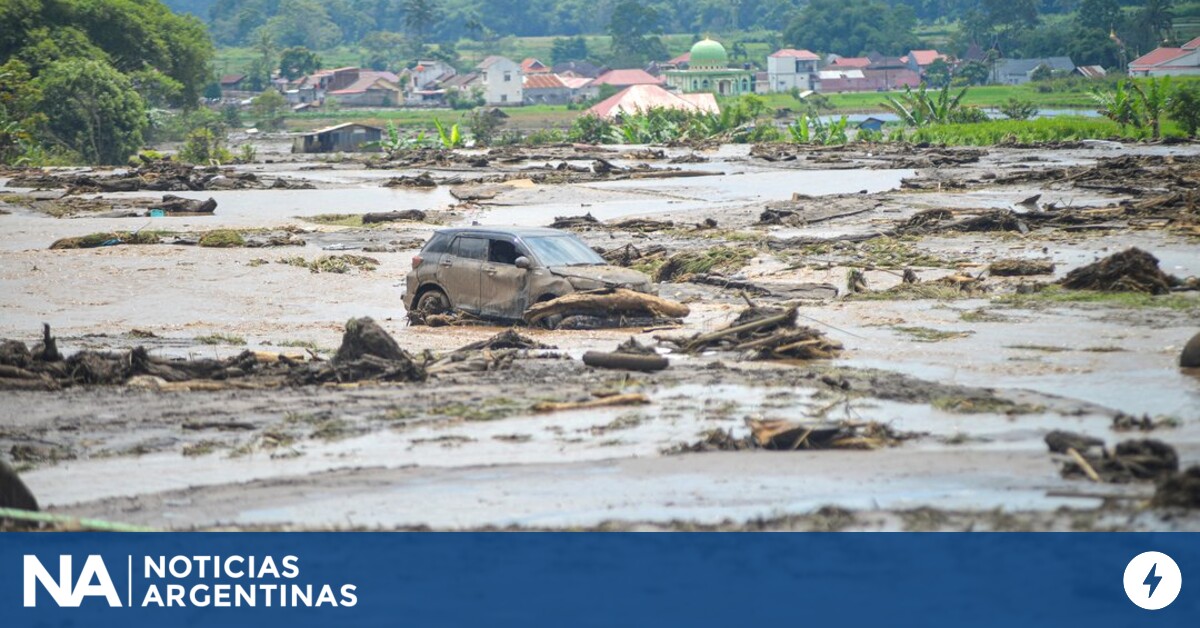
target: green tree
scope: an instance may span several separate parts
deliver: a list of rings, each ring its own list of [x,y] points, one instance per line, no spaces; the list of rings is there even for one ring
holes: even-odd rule
[[[421,45],[425,45],[427,34],[439,18],[439,7],[435,0],[403,0],[404,12],[404,25],[407,32],[413,40]]]
[[[259,124],[267,128],[277,128],[281,126],[283,113],[287,110],[287,99],[275,89],[269,89],[251,100],[251,109],[259,121]]]
[[[1030,80],[1036,82],[1040,82],[1049,80],[1053,78],[1053,69],[1049,66],[1045,64],[1042,64],[1035,68],[1030,75]]]
[[[900,55],[917,46],[918,40],[913,34],[916,21],[913,11],[906,5],[891,7],[880,0],[813,0],[796,14],[784,31],[784,39],[790,46],[825,52],[834,52],[845,55],[855,55],[875,51],[885,54]]]
[[[1184,84],[1179,86],[1171,96],[1166,108],[1169,117],[1180,125],[1189,137],[1196,137],[1198,129],[1200,129],[1200,87],[1194,84]]]
[[[932,87],[942,87],[950,84],[951,78],[951,72],[949,66],[944,59],[939,58],[932,62],[925,70],[925,81]]]
[[[1082,0],[1076,15],[1076,20],[1081,27],[1091,29],[1098,29],[1107,33],[1121,23],[1122,19],[1121,7],[1117,0]]]
[[[286,79],[293,80],[312,73],[321,68],[321,59],[312,51],[302,46],[294,46],[284,50],[280,56],[280,72]]]
[[[275,40],[270,31],[263,27],[257,31],[253,47],[256,54],[246,71],[253,90],[265,90],[271,83],[272,71],[276,66],[276,58],[277,50]]]
[[[359,43],[364,55],[364,65],[375,70],[386,70],[393,69],[398,70],[403,66],[411,48],[410,42],[403,34],[394,32],[377,31],[368,35]]]
[[[1038,107],[1030,101],[1013,98],[1009,98],[1006,103],[999,107],[1000,112],[1008,118],[1014,120],[1027,120],[1037,115],[1039,111]]]
[[[644,5],[637,0],[620,0],[613,10],[607,31],[612,38],[610,63],[617,67],[628,67],[641,65],[652,59],[661,59],[667,56],[666,49],[659,36],[662,31],[660,24],[661,20],[659,12],[651,6]]]
[[[983,85],[987,83],[990,77],[990,71],[985,63],[978,61],[968,61],[959,67],[958,71],[955,74],[953,84],[962,86]]]
[[[52,141],[79,153],[88,163],[121,164],[141,147],[143,130],[147,124],[145,105],[127,77],[108,64],[96,60],[72,59],[55,62],[37,79],[37,86],[41,93],[40,111],[47,116],[46,132]]]
[[[586,60],[589,56],[589,52],[586,40],[583,36],[578,35],[570,38],[555,38],[552,43],[551,56],[552,63],[556,64],[571,61],[579,61]]]
[[[1169,100],[1171,80],[1169,76],[1158,79],[1149,79],[1143,83],[1131,82],[1131,86],[1137,97],[1138,110],[1144,123],[1150,127],[1151,137],[1158,140],[1161,136],[1161,118],[1167,109]]]
[[[278,12],[268,20],[265,26],[275,41],[286,46],[301,46],[318,50],[329,48],[341,41],[343,36],[340,28],[330,17],[324,5],[318,0],[280,0]]]

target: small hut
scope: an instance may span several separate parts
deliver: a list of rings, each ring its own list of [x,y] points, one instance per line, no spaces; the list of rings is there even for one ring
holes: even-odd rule
[[[299,153],[361,152],[374,149],[364,149],[362,145],[381,141],[383,129],[359,123],[345,123],[338,125],[313,131],[296,136],[293,142],[292,153]]]

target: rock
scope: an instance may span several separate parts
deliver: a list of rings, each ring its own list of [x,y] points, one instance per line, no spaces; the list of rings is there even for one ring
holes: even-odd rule
[[[348,362],[370,355],[386,360],[405,361],[412,361],[412,357],[400,347],[390,335],[372,319],[368,317],[351,319],[346,323],[342,343],[334,358],[334,362]]]
[[[162,203],[156,208],[164,210],[167,214],[176,213],[187,213],[191,214],[200,213],[209,214],[214,213],[217,203],[212,197],[204,201],[184,198],[169,194],[163,196]]]
[[[1180,366],[1184,368],[1200,368],[1200,333],[1196,333],[1188,342],[1183,349],[1180,356]]]

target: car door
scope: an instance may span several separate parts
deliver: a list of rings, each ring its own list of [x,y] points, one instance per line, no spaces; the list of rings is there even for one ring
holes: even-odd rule
[[[453,307],[478,314],[480,302],[481,268],[488,254],[488,240],[484,236],[457,236],[450,248],[449,252],[441,257],[438,268],[438,283],[445,289]]]
[[[527,305],[528,297],[527,285],[528,271],[517,267],[514,262],[518,256],[527,255],[513,239],[492,237],[488,242],[488,258],[482,265],[480,300],[481,313],[486,316],[514,319],[521,318]]]

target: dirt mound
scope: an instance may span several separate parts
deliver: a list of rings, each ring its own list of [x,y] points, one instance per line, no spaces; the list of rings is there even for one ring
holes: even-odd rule
[[[1168,476],[1159,483],[1151,503],[1156,507],[1167,507],[1200,508],[1200,465],[1194,465],[1185,471]]]
[[[468,344],[456,349],[456,352],[509,349],[532,350],[543,349],[547,350],[558,348],[554,346],[543,344],[509,329],[486,340]]]
[[[1063,287],[1070,289],[1115,292],[1139,292],[1157,295],[1168,293],[1173,285],[1180,283],[1177,279],[1162,272],[1158,265],[1158,259],[1146,251],[1133,247],[1090,264],[1070,271],[1060,282]]]
[[[1184,368],[1200,368],[1200,333],[1196,333],[1188,342],[1183,349],[1180,356],[1180,366]]]

